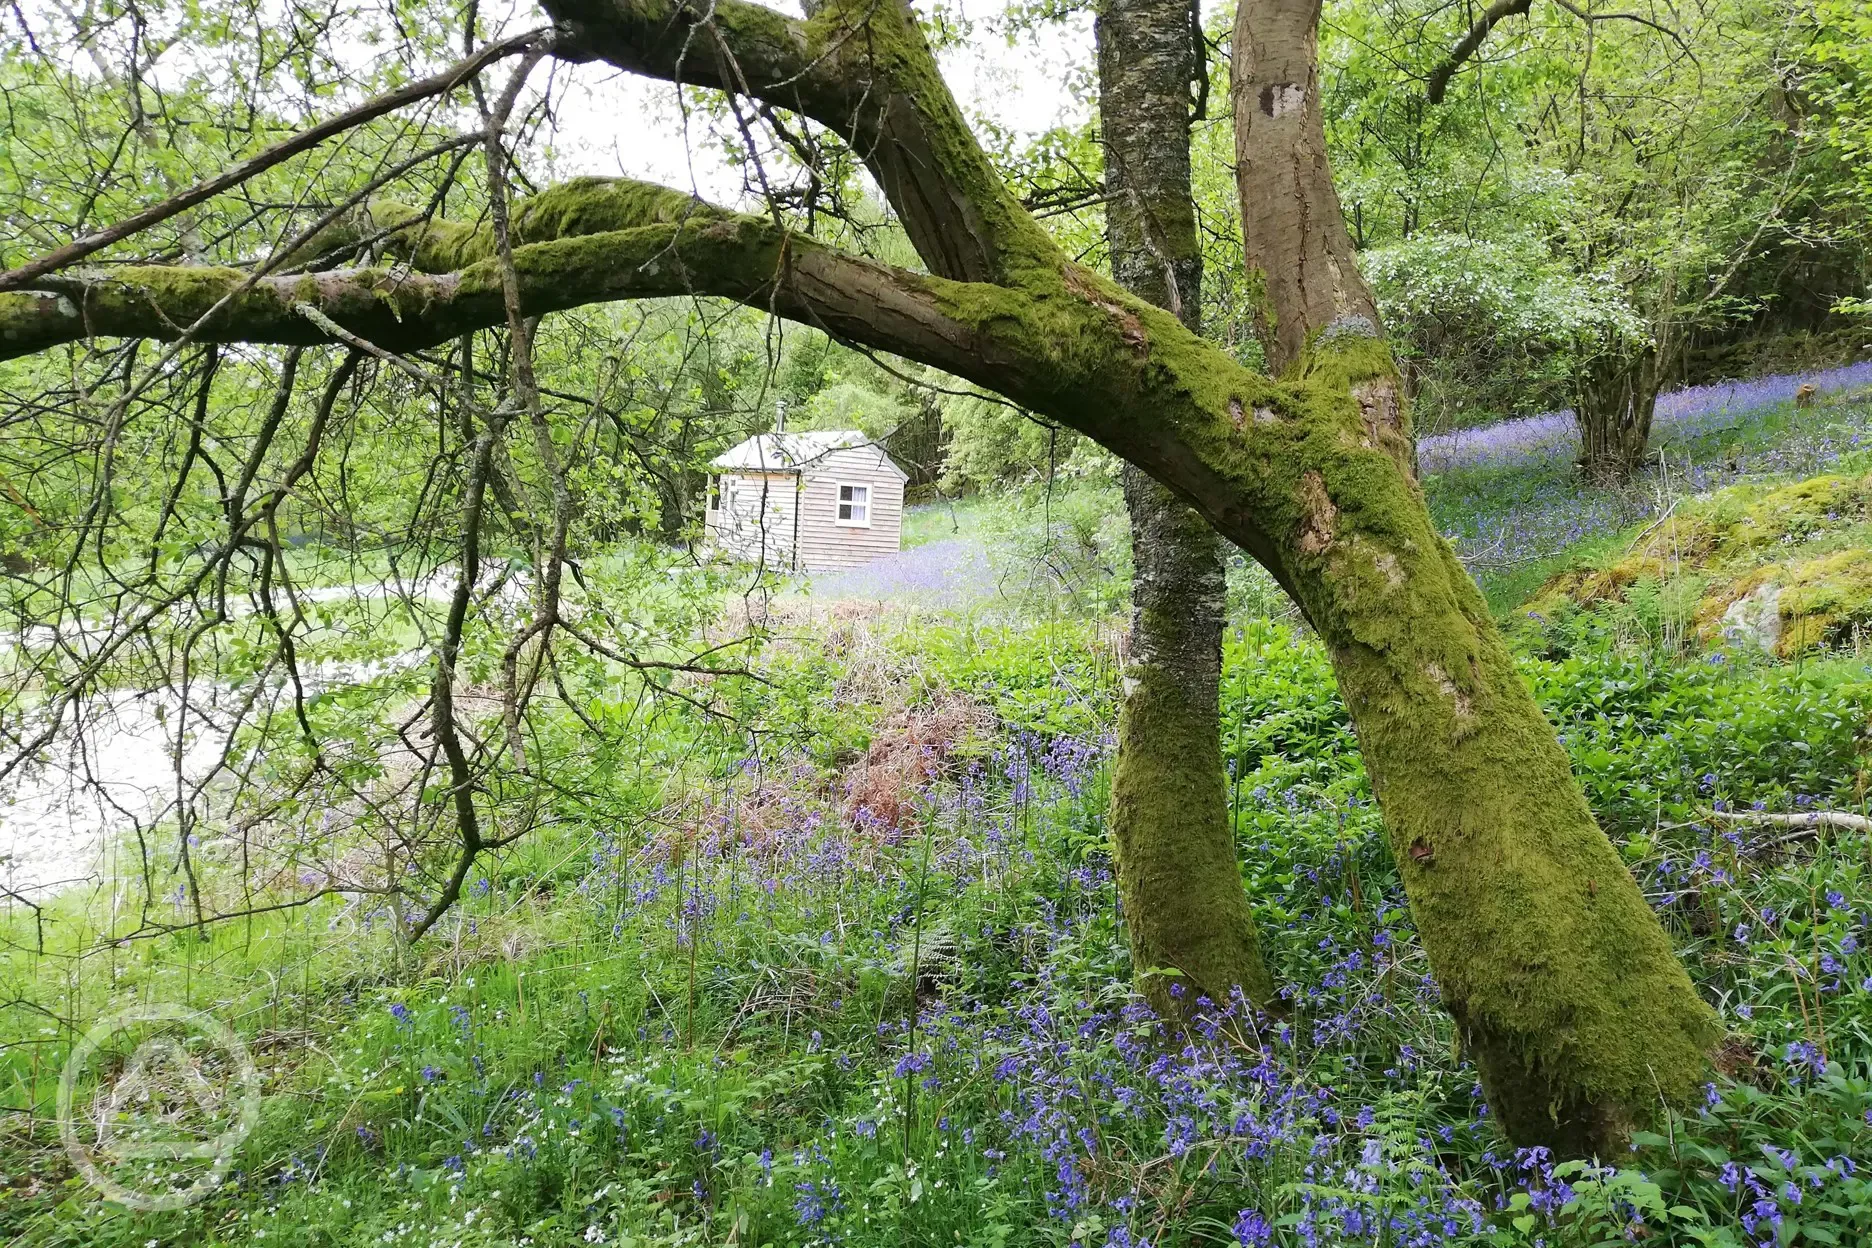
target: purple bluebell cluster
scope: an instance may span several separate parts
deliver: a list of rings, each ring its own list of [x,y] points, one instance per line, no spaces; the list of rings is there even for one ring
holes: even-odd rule
[[[1675,1115],[1631,1155],[1567,1163],[1504,1141],[1442,1008],[1322,648],[1260,621],[1229,636],[1223,717],[1245,881],[1281,995],[1277,1014],[1184,996],[1194,1020],[1173,1028],[1136,998],[1106,838],[1111,739],[1038,727],[1060,719],[1010,661],[998,674],[1032,723],[961,767],[923,780],[904,821],[881,825],[843,807],[823,771],[783,748],[745,765],[651,832],[598,828],[559,878],[554,919],[586,933],[528,962],[523,992],[489,993],[495,966],[431,999],[386,996],[368,1012],[392,1059],[339,1138],[314,1174],[264,1186],[283,1211],[347,1166],[410,1202],[514,1211],[489,1237],[547,1225],[557,1210],[576,1207],[587,1242],[657,1241],[672,1224],[779,1246],[1002,1242],[1010,1248],[1124,1248],[1202,1242],[1252,1248],[1723,1243],[1760,1248],[1872,1239],[1872,1190],[1859,1159],[1872,1153],[1872,916],[1856,846],[1775,846],[1782,829],[1728,825],[1708,810],[1831,807],[1851,795],[1861,708],[1807,680],[1695,665],[1694,679],[1616,660],[1529,665],[1538,693],[1584,767],[1589,795],[1733,1037],[1700,1107]],[[490,918],[517,898],[492,894],[469,905]]]
[[[1294,1020],[1271,1019],[1235,999],[1223,1008],[1201,999],[1193,1027],[1171,1029],[1142,1002],[1117,995],[1085,958],[1098,947],[1112,898],[1109,872],[1077,870],[1074,893],[1058,893],[1010,931],[984,930],[984,948],[1011,936],[1032,965],[994,993],[960,990],[916,1011],[853,1031],[822,1069],[845,1073],[845,1106],[814,1122],[719,1114],[694,1090],[721,1078],[721,1058],[682,1058],[678,1045],[642,1034],[622,1077],[552,1081],[536,1070],[528,1088],[481,1076],[473,1084],[496,1108],[471,1115],[487,1129],[459,1144],[444,1168],[453,1184],[512,1182],[512,1170],[588,1164],[615,1178],[641,1163],[703,1215],[739,1181],[736,1208],[782,1200],[785,1222],[768,1231],[780,1243],[888,1242],[885,1196],[913,1178],[921,1216],[971,1225],[989,1191],[1003,1216],[1026,1214],[1052,1226],[1040,1239],[1088,1247],[1157,1244],[1198,1216],[1222,1223],[1243,1248],[1529,1243],[1658,1238],[1687,1217],[1643,1198],[1650,1178],[1612,1165],[1559,1164],[1543,1150],[1504,1146],[1468,1065],[1430,1058],[1400,1036],[1425,1031],[1430,1051],[1448,1049],[1406,913],[1388,903],[1375,916],[1386,941],[1327,939],[1325,973],[1294,984]],[[1766,1140],[1704,1166],[1713,1205],[1695,1211],[1698,1226],[1736,1228],[1752,1248],[1775,1248],[1788,1221],[1863,1198],[1866,1184],[1836,1134],[1831,1141]],[[1666,907],[1727,880],[1712,853],[1747,848],[1732,834],[1713,834],[1693,861],[1656,868]],[[1299,872],[1269,907],[1330,906],[1334,871]],[[1732,1105],[1714,1088],[1701,1118],[1718,1138],[1758,1110],[1748,1094]],[[1783,1064],[1797,1085],[1826,1071],[1818,1044],[1790,1041]],[[1827,911],[1855,931],[1872,915]],[[1195,1184],[1208,1205],[1185,1209]],[[1096,1240],[1075,1237],[1087,1226],[1105,1227]]]
[[[1116,905],[1111,875],[1102,865],[1056,869],[1034,856],[1036,828],[1083,816],[1077,800],[1109,760],[1109,743],[1025,734],[925,798],[935,861],[950,882],[1021,869],[1042,884],[1030,915],[959,936],[977,961],[1010,944],[1023,950],[1022,969],[999,987],[960,982],[909,1018],[885,1018],[823,1051],[853,1082],[847,1108],[812,1128],[808,1143],[742,1134],[735,1147],[763,1155],[761,1183],[778,1171],[792,1225],[806,1242],[854,1242],[898,1164],[914,1172],[928,1216],[974,1210],[968,1193],[991,1189],[1003,1208],[1024,1208],[1081,1247],[1162,1243],[1164,1210],[1177,1207],[1176,1175],[1201,1175],[1237,1245],[1435,1245],[1484,1241],[1527,1220],[1537,1235],[1594,1227],[1622,1239],[1665,1233],[1674,1215],[1630,1197],[1646,1176],[1611,1166],[1562,1165],[1539,1149],[1516,1151],[1501,1142],[1471,1068],[1433,1055],[1448,1051],[1447,1026],[1396,882],[1371,860],[1382,831],[1370,802],[1319,787],[1262,759],[1254,792],[1252,825],[1285,834],[1263,846],[1255,890],[1281,969],[1289,1018],[1199,1000],[1196,1026],[1181,1032],[1111,989],[1125,976],[1086,965]],[[718,894],[699,911],[712,914],[733,903],[736,878],[760,880],[753,896],[827,921],[864,915],[861,898],[891,884],[870,832],[805,814],[790,835],[750,837],[725,810],[706,857],[716,867],[668,899],[637,898],[639,922],[694,911],[697,888]],[[1728,1203],[1709,1215],[1767,1246],[1803,1204],[1843,1199],[1856,1171],[1850,1157],[1778,1144],[1706,1176]],[[1728,909],[1742,834],[1710,828],[1695,853],[1656,862],[1646,885],[1667,913],[1691,900]],[[612,1111],[649,1139],[715,1139],[680,1123],[681,1083],[654,1081],[613,1091]],[[1827,899],[1832,992],[1849,992],[1865,920],[1843,897]],[[1747,964],[1772,977],[1783,969],[1782,912],[1757,906]],[[1814,1040],[1794,1034],[1774,1066],[1796,1088],[1823,1076],[1828,1058]],[[903,957],[917,934],[910,912],[892,911],[868,935],[885,957]],[[717,957],[729,958],[734,932],[702,931]],[[1350,885],[1365,870],[1363,921]],[[1733,1112],[1714,1089],[1705,1116]],[[1069,1238],[1085,1225],[1103,1227],[1092,1240]],[[840,938],[830,927],[817,942],[829,950]],[[914,832],[900,834],[895,849],[914,848]]]
[[[1660,397],[1653,443],[1663,457],[1645,478],[1623,488],[1580,482],[1571,468],[1579,447],[1570,412],[1559,412],[1423,439],[1420,460],[1430,477],[1427,490],[1433,517],[1473,571],[1485,576],[1556,555],[1574,544],[1654,518],[1676,496],[1707,491],[1753,476],[1809,476],[1831,469],[1844,456],[1872,445],[1862,417],[1824,418],[1800,422],[1771,439],[1699,441],[1785,402],[1806,381],[1828,392],[1847,393],[1872,385],[1872,361],[1818,374],[1784,376],[1686,389]]]
[[[976,539],[961,537],[928,542],[875,559],[856,568],[815,575],[810,580],[811,593],[814,598],[901,602],[940,607],[964,607],[993,598],[997,588],[986,545]]]
[[[1802,384],[1811,384],[1821,393],[1849,392],[1872,386],[1872,360],[1814,373],[1790,374],[1688,387],[1660,395],[1654,415],[1653,438],[1657,441],[1700,436],[1734,423],[1737,417],[1791,401]],[[1518,419],[1426,437],[1418,443],[1419,463],[1424,473],[1439,473],[1458,468],[1499,468],[1578,457],[1578,432],[1573,411],[1564,409]]]

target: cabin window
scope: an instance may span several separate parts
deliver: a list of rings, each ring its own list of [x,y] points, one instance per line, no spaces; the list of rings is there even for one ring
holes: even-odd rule
[[[869,485],[853,484],[838,484],[837,523],[841,525],[864,527],[870,527],[869,505],[870,489]]]
[[[712,512],[721,510],[721,497],[722,485],[721,478],[715,477],[710,479],[708,499],[708,509]]]

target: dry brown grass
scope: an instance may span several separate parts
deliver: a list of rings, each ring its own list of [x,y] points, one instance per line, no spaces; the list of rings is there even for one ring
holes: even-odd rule
[[[991,711],[963,695],[951,694],[931,703],[900,709],[885,718],[864,757],[845,770],[845,816],[860,825],[899,830],[913,811],[918,798],[934,780],[940,777],[964,748],[985,736],[995,727]]]

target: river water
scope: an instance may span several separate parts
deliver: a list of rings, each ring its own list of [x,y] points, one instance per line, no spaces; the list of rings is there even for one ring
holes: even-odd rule
[[[0,782],[0,887],[19,899],[38,902],[63,889],[102,882],[141,871],[132,834],[172,818],[180,798],[218,766],[241,707],[252,691],[199,683],[190,689],[186,714],[180,693],[168,688],[145,692],[107,690],[85,698],[68,712],[53,743]],[[445,602],[454,590],[454,573],[445,567],[422,581],[306,589],[296,592],[301,603],[403,599]],[[302,681],[307,693],[355,684],[429,660],[425,650],[367,662],[300,663]],[[10,665],[19,650],[40,648],[58,639],[48,628],[0,636],[0,669]],[[103,637],[102,631],[66,630],[63,640],[82,651]],[[230,604],[230,618],[251,613],[251,608]],[[262,697],[285,695],[283,679]],[[159,856],[152,844],[152,858],[174,859],[173,846]],[[0,906],[13,903],[0,894]]]
[[[63,889],[137,874],[143,869],[130,834],[170,821],[183,797],[218,768],[248,692],[225,685],[200,685],[191,689],[185,714],[180,693],[167,689],[143,693],[112,691],[89,697],[68,714],[53,744],[0,783],[0,886],[18,898],[38,902]],[[301,664],[302,685],[308,693],[356,684],[428,661],[426,650],[371,662]],[[151,860],[173,861],[174,847],[151,844]],[[278,681],[262,698],[288,699],[284,683]],[[173,822],[155,837],[175,835]]]

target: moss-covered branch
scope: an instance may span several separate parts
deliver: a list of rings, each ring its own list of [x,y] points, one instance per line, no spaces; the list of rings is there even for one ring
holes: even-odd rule
[[[573,36],[580,50],[636,74],[744,94],[811,118],[841,136],[867,164],[930,272],[960,281],[1007,281],[1034,267],[1054,265],[1059,256],[1050,239],[1012,195],[973,135],[939,69],[907,0],[827,0],[802,22],[747,0],[548,0],[547,9]]]
[[[961,334],[928,289],[930,279],[834,252],[811,240],[785,233],[763,218],[733,214],[645,184],[579,184],[535,197],[516,210],[514,255],[525,312],[538,315],[606,301],[700,293],[741,300],[908,355]],[[414,263],[255,279],[240,269],[198,266],[127,266],[42,277],[39,291],[0,294],[0,360],[92,337],[111,337],[310,345],[333,340],[297,309],[308,304],[351,333],[389,350],[408,351],[504,321],[501,285],[485,228],[433,221],[392,236],[392,249]],[[381,225],[410,210],[374,205]]]
[[[514,203],[509,236],[516,247],[656,225],[699,227],[735,219],[736,215],[692,196],[656,184],[621,178],[581,177],[559,184]],[[463,270],[495,257],[495,239],[491,221],[469,224],[426,218],[422,209],[390,199],[376,199],[352,226],[359,237],[374,237],[387,230],[386,246],[396,257],[422,273],[443,274]]]
[[[660,224],[530,244],[514,251],[527,314],[623,297],[699,292],[735,298],[961,375],[1087,434],[1169,486],[1270,569],[1298,599],[1331,652],[1438,982],[1481,1063],[1492,1101],[1516,1140],[1583,1152],[1616,1138],[1658,1101],[1692,1094],[1713,1024],[1618,855],[1595,824],[1553,733],[1518,674],[1480,595],[1434,527],[1400,452],[1397,413],[1382,402],[1390,357],[1373,339],[1343,338],[1311,352],[1279,383],[1246,370],[1173,317],[1070,263],[1011,287],[928,278],[841,255],[756,218],[724,215],[706,225]],[[309,302],[347,330],[392,349],[422,346],[504,318],[497,270],[485,260],[449,276],[376,269],[263,280],[236,296],[202,326],[203,340],[305,343],[327,340],[297,306]],[[250,279],[225,268],[131,268],[62,278],[55,292],[0,294],[0,354],[18,355],[93,333],[170,339]]]

